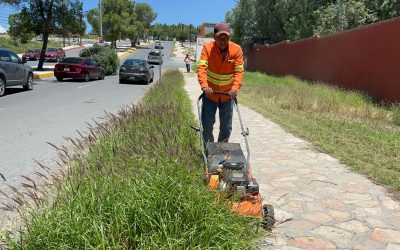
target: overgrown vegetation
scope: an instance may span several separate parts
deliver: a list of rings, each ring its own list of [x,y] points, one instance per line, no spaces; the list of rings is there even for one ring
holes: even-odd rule
[[[107,46],[98,46],[96,43],[94,46],[81,50],[79,54],[82,57],[88,57],[92,58],[103,67],[105,74],[108,75],[115,74],[119,66],[119,61],[118,56],[115,50]]]
[[[257,234],[252,220],[233,214],[216,192],[208,192],[202,180],[203,170],[197,142],[197,136],[190,126],[194,121],[190,102],[183,88],[183,75],[177,71],[168,71],[161,84],[155,87],[145,96],[142,105],[123,109],[116,115],[107,114],[107,119],[91,129],[87,136],[71,140],[80,153],[62,152],[64,161],[69,162],[71,169],[64,174],[65,183],[59,185],[55,199],[49,206],[27,219],[25,228],[19,236],[8,235],[7,241],[9,249],[197,249],[250,249]],[[87,154],[83,154],[82,149],[86,149]]]
[[[29,49],[33,48],[37,48],[40,49],[42,45],[42,42],[36,41],[30,41],[29,43],[25,44],[21,43],[19,40],[9,39],[11,38],[0,37],[0,47],[7,48],[14,52],[15,53],[20,54],[25,52]],[[62,47],[62,42],[49,41],[48,45],[50,46],[48,47]]]
[[[400,192],[400,129],[399,123],[400,115],[399,106],[385,107],[377,105],[365,96],[359,93],[341,90],[333,87],[320,84],[310,84],[292,77],[279,77],[269,76],[259,73],[246,72],[244,83],[240,96],[241,101],[281,125],[289,131],[313,143],[317,148],[339,158],[343,162],[351,166],[354,170],[366,174],[376,182],[385,185],[391,189]]]

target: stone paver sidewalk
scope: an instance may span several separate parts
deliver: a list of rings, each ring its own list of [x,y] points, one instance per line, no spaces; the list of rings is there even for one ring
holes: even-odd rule
[[[251,153],[250,163],[253,171],[253,175],[257,178],[264,201],[274,206],[276,223],[271,235],[262,240],[262,249],[384,249],[389,250],[400,249],[400,207],[399,202],[391,198],[384,188],[374,184],[367,178],[359,174],[354,173],[336,159],[326,154],[316,151],[309,143],[286,132],[279,126],[247,107],[240,105],[240,109],[245,126],[249,128],[250,132],[249,138]],[[185,87],[193,103],[193,110],[197,117],[197,98],[201,93],[195,73],[184,73],[186,83]],[[239,123],[235,113],[231,142],[239,142],[243,141],[240,131]],[[218,132],[216,123],[214,134]],[[245,146],[242,142],[242,147],[245,152]]]

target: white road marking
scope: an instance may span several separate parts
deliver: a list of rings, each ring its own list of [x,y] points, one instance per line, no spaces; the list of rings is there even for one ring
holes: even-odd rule
[[[94,85],[94,83],[90,84],[84,85],[76,88],[78,88],[78,89],[90,86]]]

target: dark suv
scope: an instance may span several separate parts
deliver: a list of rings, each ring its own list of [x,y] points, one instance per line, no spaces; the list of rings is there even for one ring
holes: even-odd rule
[[[0,48],[0,96],[3,96],[5,93],[6,87],[23,85],[24,90],[33,90],[33,75],[32,68],[25,64],[26,60],[22,60],[14,53],[8,49]]]

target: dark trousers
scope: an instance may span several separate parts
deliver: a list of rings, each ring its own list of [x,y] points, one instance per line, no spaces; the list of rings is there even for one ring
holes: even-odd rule
[[[206,142],[214,142],[213,130],[213,126],[215,122],[215,117],[217,109],[219,109],[220,129],[218,138],[218,142],[228,142],[230,136],[232,131],[232,123],[233,109],[234,101],[230,100],[224,103],[216,103],[204,96],[202,100],[202,117],[201,117],[203,129],[203,137]]]
[[[186,63],[186,66],[187,72],[190,72],[190,63]]]

